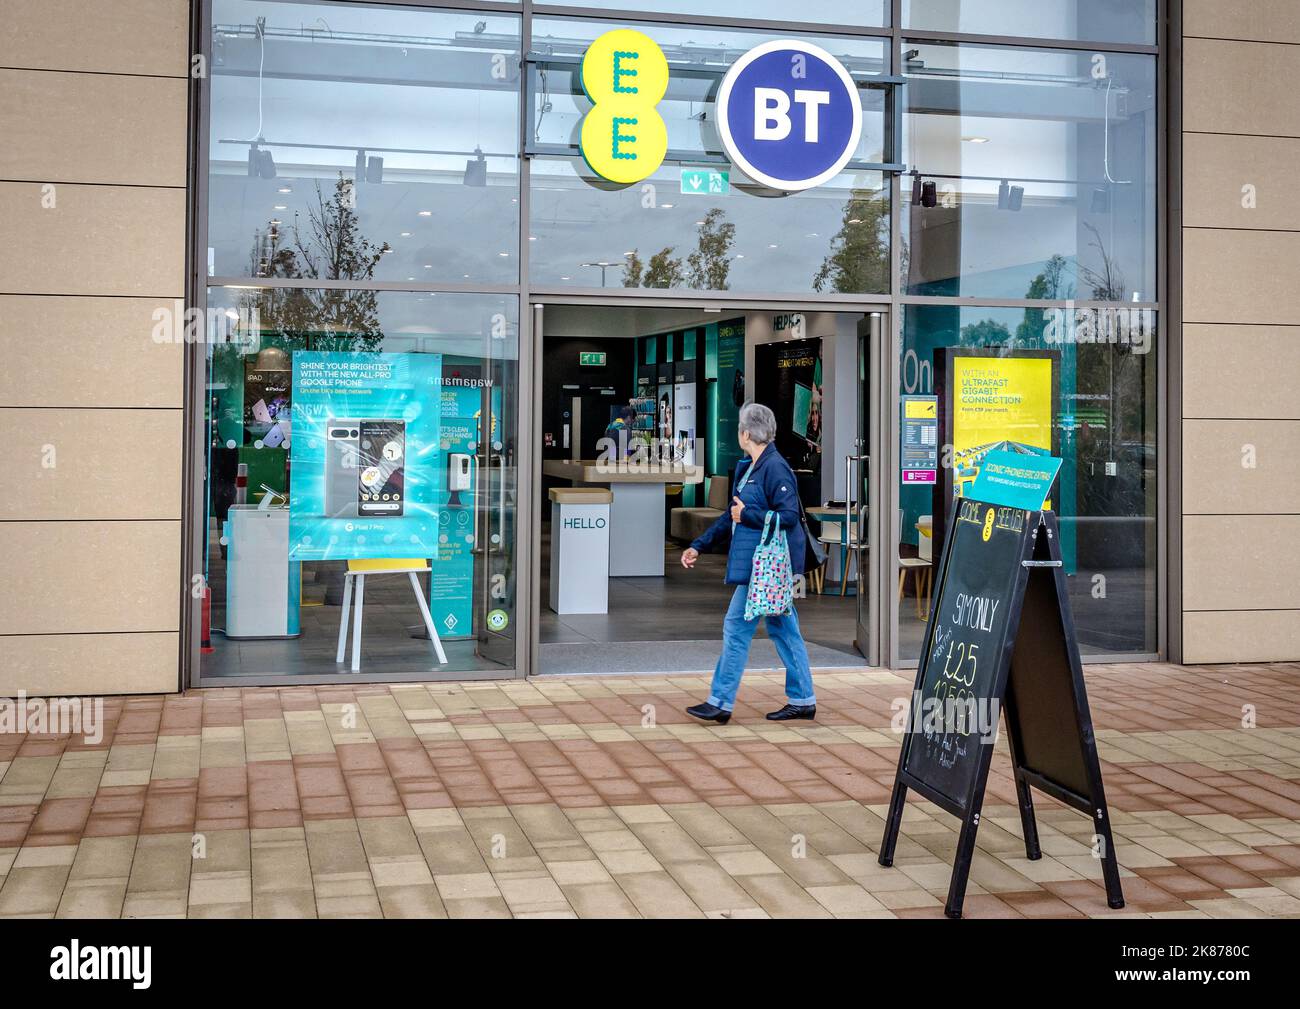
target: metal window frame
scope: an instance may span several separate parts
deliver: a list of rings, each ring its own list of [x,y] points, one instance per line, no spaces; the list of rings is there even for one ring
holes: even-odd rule
[[[1013,299],[933,298],[901,294],[903,180],[891,162],[865,168],[885,172],[890,201],[890,291],[872,295],[650,291],[533,285],[529,277],[530,162],[552,152],[528,150],[531,96],[527,72],[519,89],[518,274],[514,284],[295,281],[206,275],[208,181],[212,0],[191,0],[191,53],[203,55],[210,76],[189,80],[186,305],[206,312],[208,285],[255,287],[331,286],[378,290],[490,294],[516,297],[519,329],[518,414],[520,425],[540,423],[539,397],[541,321],[545,304],[671,305],[727,311],[785,309],[889,313],[881,342],[882,365],[861,394],[870,397],[881,459],[872,461],[873,500],[890,505],[874,510],[872,535],[890,561],[873,561],[869,585],[891,604],[879,607],[877,653],[894,668],[908,668],[897,656],[898,603],[893,589],[898,574],[897,481],[885,478],[896,471],[903,310],[912,304],[953,304],[971,307],[1053,307],[1056,303]],[[858,25],[761,19],[496,0],[300,0],[348,7],[379,6],[519,15],[521,53],[530,54],[534,19],[564,18],[613,23],[683,25],[769,32],[878,38],[888,47],[887,103],[900,95],[903,42],[909,41],[1154,55],[1157,66],[1157,301],[1124,305],[1158,310],[1157,443],[1157,653],[1095,657],[1084,661],[1135,662],[1181,657],[1181,619],[1170,600],[1180,588],[1179,445],[1181,342],[1178,277],[1181,252],[1176,186],[1181,144],[1173,131],[1182,123],[1179,103],[1181,0],[1160,0],[1155,45],[911,30],[901,25],[902,0],[890,0],[888,25]],[[201,677],[200,647],[201,600],[190,591],[196,576],[202,576],[206,531],[206,359],[201,346],[190,345],[185,357],[180,665],[179,687],[282,685],[324,682],[405,682],[521,678],[537,671],[537,621],[540,605],[540,556],[530,530],[537,524],[540,459],[526,430],[519,431],[516,529],[528,531],[516,541],[516,667],[511,670],[361,674],[322,673],[319,677],[289,676]],[[901,152],[904,101],[896,100],[887,114]],[[1112,303],[1074,302],[1074,307],[1113,307]],[[691,163],[711,163],[691,154]]]
[[[907,170],[901,159],[904,99],[901,92],[907,83],[907,78],[891,73],[850,75],[860,90],[882,90],[884,94],[884,162],[851,160],[844,167],[844,171],[899,173]],[[535,120],[536,95],[533,69],[539,67],[556,67],[571,69],[582,66],[582,58],[574,56],[555,56],[525,49],[523,61],[524,108],[531,124]],[[524,159],[541,157],[580,159],[582,154],[578,144],[541,143],[533,139],[534,129],[524,131],[522,154]],[[664,163],[684,165],[707,164],[731,165],[724,152],[669,148],[664,158]],[[685,65],[676,69],[693,77],[721,81],[725,74],[724,70]],[[670,72],[675,68],[670,61]]]
[[[1182,568],[1182,422],[1183,398],[1182,239],[1182,128],[1183,0],[1159,0],[1159,40],[1157,112],[1161,123],[1157,161],[1157,267],[1158,295],[1164,308],[1157,331],[1165,335],[1157,396],[1158,405],[1157,472],[1158,487],[1157,530],[1158,555],[1157,578],[1158,640],[1165,658],[1177,664],[1183,661]]]

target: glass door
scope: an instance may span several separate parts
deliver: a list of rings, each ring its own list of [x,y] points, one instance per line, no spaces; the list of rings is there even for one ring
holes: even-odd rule
[[[478,427],[479,439],[471,465],[475,468],[476,584],[477,653],[481,658],[507,668],[516,666],[518,562],[517,541],[519,490],[519,327],[497,318],[494,322],[485,341],[484,380],[479,391]]]
[[[872,382],[879,369],[883,314],[873,311],[858,322],[858,401],[857,434],[853,450],[845,458],[847,496],[846,503],[854,548],[857,552],[855,568],[857,581],[856,647],[872,666],[880,663],[878,572],[875,567],[881,555],[876,546],[876,517],[873,513],[873,487],[878,468],[873,463],[873,415],[879,406]]]

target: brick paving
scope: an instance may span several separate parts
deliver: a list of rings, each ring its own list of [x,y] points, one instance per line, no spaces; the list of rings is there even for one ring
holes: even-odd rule
[[[875,862],[898,753],[890,703],[910,691],[911,673],[848,671],[818,675],[819,717],[815,723],[772,724],[761,715],[782,703],[782,677],[749,674],[729,726],[702,726],[681,711],[705,695],[705,677],[592,677],[453,684],[218,689],[105,700],[105,737],[95,745],[69,735],[0,735],[0,917],[501,916],[921,917],[941,915],[958,823],[912,796],[892,870]],[[1108,910],[1086,818],[1035,793],[1044,858],[1026,860],[1004,744],[994,761],[966,904],[967,917],[1300,917],[1300,665],[1193,667],[1130,664],[1085,667],[1128,906]]]

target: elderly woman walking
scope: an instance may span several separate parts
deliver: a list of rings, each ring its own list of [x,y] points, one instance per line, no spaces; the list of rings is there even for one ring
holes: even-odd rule
[[[687,713],[702,720],[726,724],[730,718],[752,640],[760,618],[745,620],[746,598],[754,554],[761,541],[768,512],[785,532],[794,572],[802,573],[805,543],[796,479],[791,467],[775,448],[776,418],[768,407],[750,402],[740,408],[738,437],[744,456],[736,467],[731,508],[682,553],[681,562],[686,569],[693,568],[700,554],[729,546],[725,582],[736,586],[723,624],[723,645],[706,703],[686,708]],[[816,704],[809,660],[794,608],[784,616],[767,615],[767,632],[786,668],[786,706],[765,716],[770,720],[814,719]]]

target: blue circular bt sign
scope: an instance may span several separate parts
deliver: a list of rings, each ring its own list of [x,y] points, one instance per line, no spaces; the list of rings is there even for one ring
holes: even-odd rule
[[[732,162],[753,180],[776,190],[794,192],[818,186],[841,172],[856,150],[861,133],[862,113],[857,86],[841,63],[820,47],[803,41],[779,40],[762,44],[744,54],[727,70],[717,97],[717,123],[723,147]]]

